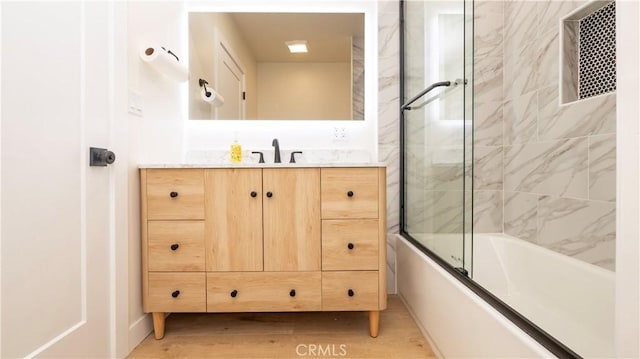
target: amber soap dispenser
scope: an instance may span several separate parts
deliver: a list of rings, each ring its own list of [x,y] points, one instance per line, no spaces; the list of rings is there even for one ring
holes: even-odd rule
[[[234,132],[234,140],[230,147],[230,159],[231,163],[238,164],[242,162],[242,148],[238,141],[237,131],[235,134]]]

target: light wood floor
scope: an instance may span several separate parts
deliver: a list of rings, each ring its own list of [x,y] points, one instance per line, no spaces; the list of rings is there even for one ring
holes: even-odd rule
[[[402,302],[396,295],[390,295],[388,303],[388,308],[380,314],[380,332],[378,338],[371,338],[368,333],[368,316],[366,312],[323,312],[283,313],[173,314],[166,319],[166,333],[163,340],[155,340],[152,333],[130,354],[129,358],[273,358],[322,357],[361,358],[434,358],[435,356]]]

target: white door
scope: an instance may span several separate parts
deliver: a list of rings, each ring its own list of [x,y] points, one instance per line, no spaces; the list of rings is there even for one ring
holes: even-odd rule
[[[113,355],[113,340],[109,330],[113,315],[111,309],[110,264],[113,229],[110,205],[113,184],[112,167],[89,167],[89,146],[109,148],[111,100],[110,81],[110,4],[103,2],[4,2],[0,3],[1,21],[1,191],[1,320],[1,357],[108,357]]]
[[[218,55],[217,68],[216,72],[218,81],[216,90],[222,95],[225,101],[223,105],[216,108],[216,119],[228,120],[235,119],[244,120],[244,102],[243,98],[245,75],[244,71],[227,47],[222,42],[218,42]]]

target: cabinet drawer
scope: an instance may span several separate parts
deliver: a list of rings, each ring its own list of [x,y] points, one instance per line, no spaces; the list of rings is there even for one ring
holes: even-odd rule
[[[151,220],[164,219],[204,219],[204,171],[201,169],[148,169],[146,176],[147,218]]]
[[[327,311],[369,310],[378,310],[378,271],[345,271],[341,272],[322,272],[322,310]]]
[[[204,235],[205,227],[204,221],[149,221],[147,230],[148,242],[148,271],[205,271]]]
[[[272,311],[313,311],[321,309],[321,272],[230,272],[226,273],[207,273],[207,312],[249,312]]]
[[[322,225],[322,270],[378,270],[379,261],[378,254],[379,253],[378,220],[374,219],[360,220],[357,219],[353,220],[323,220]]]
[[[204,312],[206,309],[206,298],[205,273],[181,273],[159,272],[148,272],[148,289],[147,312]]]
[[[378,168],[323,168],[321,171],[321,211],[323,219],[364,218],[378,218],[378,197],[379,193],[378,178]]]

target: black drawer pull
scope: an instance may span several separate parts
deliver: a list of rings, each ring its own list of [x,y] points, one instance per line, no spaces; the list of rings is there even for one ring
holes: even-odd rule
[[[179,244],[172,244],[170,247],[172,251],[175,251],[179,248]]]
[[[230,296],[234,298],[237,296],[238,292],[238,291],[234,289],[234,290],[231,291]]]
[[[354,248],[354,244],[352,243],[348,243],[348,246],[347,246],[349,250],[355,249]]]
[[[348,295],[349,297],[353,297],[355,294],[353,290],[351,289],[348,290]]]
[[[170,197],[173,198],[174,198],[178,196],[178,192],[173,191],[171,192],[170,193]]]
[[[255,197],[254,198],[257,196],[257,192],[253,191],[250,193],[251,197]]]
[[[267,192],[266,195],[269,199],[270,198],[273,196],[273,193],[271,192]]]
[[[292,289],[289,293],[289,294],[291,297],[295,297],[296,293],[295,289]]]
[[[352,197],[354,196],[354,192],[352,191],[348,191],[347,194],[348,197]]]
[[[178,290],[175,291],[171,293],[173,294],[171,294],[173,298],[177,298],[180,294],[180,291]]]

